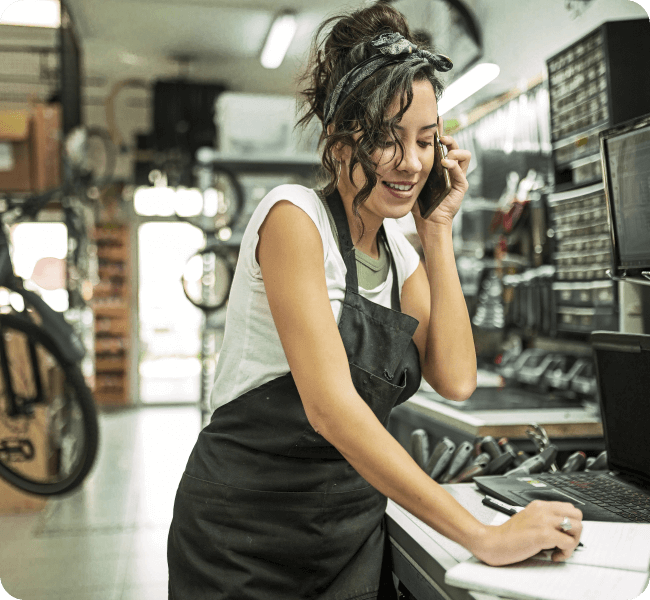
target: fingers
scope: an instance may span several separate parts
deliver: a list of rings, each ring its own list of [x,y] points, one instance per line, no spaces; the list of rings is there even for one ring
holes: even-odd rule
[[[469,162],[471,158],[471,154],[468,150],[458,149],[449,151],[446,158],[458,161],[459,162]]]
[[[579,542],[579,537],[577,538],[574,536],[567,533],[559,532],[553,535],[553,542],[555,545],[555,549],[552,555],[552,560],[556,562],[565,560],[571,556],[575,550]]]
[[[445,146],[446,146],[449,151],[454,150],[459,148],[459,146],[455,139],[452,136],[442,135],[441,134],[440,139],[441,143]]]
[[[562,506],[560,506],[560,510],[564,511],[562,515],[568,517],[572,519],[581,521],[583,516],[580,510],[570,503],[557,503]]]
[[[455,139],[450,136],[442,136],[440,139],[442,144],[447,147],[447,157],[448,159],[457,161],[464,173],[466,173],[471,159],[471,154],[468,150],[460,149],[458,144]]]
[[[554,502],[536,501],[530,504],[534,505],[536,509],[544,511],[557,529],[562,532],[561,525],[565,517],[568,518],[571,524],[571,529],[567,530],[566,533],[571,532],[575,529],[582,529],[582,512],[572,504],[567,502]]]
[[[570,503],[560,502],[533,501],[526,507],[534,521],[542,527],[540,541],[544,548],[555,548],[553,555],[553,560],[564,560],[570,556],[579,543],[582,532],[582,512]],[[566,516],[571,526],[569,530],[564,530],[561,526]]]
[[[441,164],[451,172],[457,170],[463,171],[462,170],[458,161],[452,158],[446,157],[448,158],[443,159],[441,163]]]
[[[572,554],[579,543],[582,532],[582,512],[569,503],[559,502],[534,501],[503,524],[499,532],[503,537],[492,556],[488,556],[488,563],[497,565],[517,562],[533,556],[543,550],[550,551],[552,560],[557,562],[567,560]],[[566,516],[572,527],[567,531],[562,530],[561,525]]]
[[[575,549],[580,541],[581,536],[583,528],[583,526],[581,518],[578,519],[574,518],[570,518],[569,520],[571,524],[571,529],[567,531],[560,530],[560,534],[565,538],[569,538],[573,545],[571,552]]]
[[[547,512],[546,521],[549,533],[545,543],[549,547],[556,547],[552,555],[552,560],[556,562],[565,560],[571,556],[579,543],[583,527],[582,522],[582,512],[570,503],[558,502],[542,502],[539,507]],[[566,517],[570,524],[570,528],[566,530],[562,528],[562,524]]]
[[[457,149],[455,150],[451,150],[447,155],[446,160],[452,160],[458,163],[460,167],[464,174],[466,174],[469,164],[471,157],[471,153],[466,150]],[[445,165],[445,161],[443,160],[442,164]]]
[[[556,527],[561,532],[577,538],[576,544],[579,540],[582,529],[582,512],[571,503],[559,502],[548,502],[548,507],[553,517],[551,518],[558,520]],[[571,528],[567,529],[562,528],[562,524],[565,518],[569,519],[570,527]]]
[[[446,158],[442,160],[442,164],[449,172],[452,188],[459,191],[463,194],[468,190],[469,185],[465,176],[465,171],[459,162],[453,159]]]
[[[558,522],[558,526],[565,516],[577,520],[582,520],[582,512],[572,504],[568,502],[546,501],[537,500],[530,503],[528,506],[535,509],[542,510],[551,514],[557,515],[560,519]]]

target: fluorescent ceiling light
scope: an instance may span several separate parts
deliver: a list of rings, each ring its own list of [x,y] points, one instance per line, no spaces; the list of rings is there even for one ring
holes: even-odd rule
[[[296,30],[296,18],[294,14],[288,13],[283,13],[276,17],[272,24],[266,39],[260,58],[262,66],[269,69],[274,69],[280,66],[290,45]]]
[[[0,24],[44,27],[59,28],[61,23],[60,12],[60,5],[59,0],[0,0]]]
[[[438,113],[441,116],[465,100],[492,81],[499,75],[500,69],[498,65],[491,63],[483,63],[476,66],[447,87],[438,105]]]

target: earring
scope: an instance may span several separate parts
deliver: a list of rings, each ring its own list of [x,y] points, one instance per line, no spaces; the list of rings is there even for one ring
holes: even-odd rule
[[[338,165],[338,169],[337,171],[335,187],[338,187],[342,167],[342,163],[341,161],[337,161]]]

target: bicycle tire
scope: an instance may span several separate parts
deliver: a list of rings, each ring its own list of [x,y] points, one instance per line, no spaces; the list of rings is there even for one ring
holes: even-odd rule
[[[190,303],[205,312],[211,312],[222,308],[227,303],[234,278],[235,268],[238,254],[236,250],[221,243],[213,243],[198,251],[188,259],[186,265],[197,257],[201,257],[207,254],[214,254],[216,259],[222,267],[221,271],[225,274],[225,285],[222,292],[216,295],[210,294],[206,300],[197,300],[189,290],[197,282],[191,282],[186,279],[184,271],[181,280],[184,294]],[[217,268],[215,263],[213,271],[216,275]],[[217,286],[213,286],[214,291]]]
[[[176,215],[178,219],[189,223],[200,229],[208,235],[214,235],[224,228],[228,228],[232,231],[240,226],[239,222],[244,213],[246,198],[244,189],[234,171],[220,165],[215,165],[212,170],[211,179],[212,183],[210,187],[219,188],[224,197],[228,198],[227,206],[233,210],[228,210],[224,213],[218,213],[212,216],[201,215],[187,216]],[[225,181],[228,194],[216,183],[220,178]]]
[[[243,187],[236,174],[231,170],[221,165],[215,165],[213,168],[213,183],[216,183],[219,177],[224,177],[231,189],[232,195],[232,201],[234,205],[234,209],[225,222],[223,226],[234,229],[239,225],[239,221],[244,211],[246,198]]]
[[[46,332],[35,324],[19,316],[4,313],[0,318],[0,333],[3,337],[3,349],[7,348],[5,333],[12,331],[33,342],[36,348],[42,347],[55,362],[50,362],[51,370],[46,373],[55,373],[54,368],[60,369],[62,376],[60,383],[61,394],[57,395],[56,402],[50,398],[45,406],[47,434],[48,445],[51,441],[52,422],[65,412],[78,416],[73,426],[81,427],[83,435],[83,447],[73,465],[62,474],[56,473],[51,474],[51,480],[29,474],[12,466],[7,446],[0,445],[0,477],[20,490],[36,495],[51,496],[69,493],[81,485],[92,468],[96,458],[99,441],[99,430],[97,412],[93,397],[78,366],[65,360],[52,339]],[[15,432],[25,434],[36,422],[36,416],[11,417],[7,413],[7,397],[5,393],[5,377],[0,370],[0,425],[5,433],[13,426]],[[56,462],[61,463],[65,462],[62,456],[66,451],[63,445],[72,440],[63,433],[61,444],[47,459],[50,463]],[[62,432],[71,425],[71,421],[57,422]],[[54,388],[53,379],[48,383]],[[10,360],[10,356],[4,356],[3,359]],[[52,460],[52,456],[58,456],[57,460]],[[45,361],[45,355],[41,354],[41,358]],[[18,430],[22,426],[23,431]]]

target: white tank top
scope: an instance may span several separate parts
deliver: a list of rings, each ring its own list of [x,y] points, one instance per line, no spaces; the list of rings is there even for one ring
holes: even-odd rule
[[[338,323],[342,300],[345,295],[345,280],[346,268],[334,238],[325,208],[314,190],[299,185],[287,184],[274,188],[261,201],[251,217],[242,239],[238,261],[227,307],[223,345],[218,357],[215,382],[211,395],[212,410],[271,380],[284,375],[290,371],[270,310],[260,268],[255,256],[259,229],[274,204],[282,200],[290,201],[304,211],[314,222],[322,238],[327,288],[333,313]],[[399,229],[394,220],[386,219],[384,225],[390,249],[396,265],[400,295],[403,284],[419,265],[418,254]],[[391,268],[385,281],[372,290],[359,289],[359,293],[367,299],[390,308],[393,273]]]

